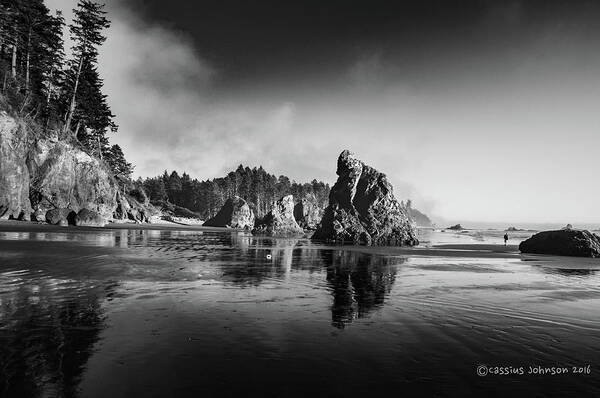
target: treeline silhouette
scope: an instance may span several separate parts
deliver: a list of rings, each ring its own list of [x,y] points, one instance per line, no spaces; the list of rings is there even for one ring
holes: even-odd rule
[[[168,202],[188,209],[194,212],[202,219],[208,219],[216,214],[228,198],[238,196],[246,200],[254,211],[257,217],[262,217],[269,211],[272,202],[285,195],[292,194],[297,202],[307,195],[314,195],[319,206],[326,207],[330,189],[329,185],[321,181],[314,180],[309,183],[298,183],[283,175],[278,177],[265,171],[262,167],[252,168],[241,165],[236,170],[229,173],[224,177],[201,181],[192,178],[185,172],[180,176],[175,170],[169,174],[166,170],[163,175],[152,178],[147,178],[141,182],[151,202],[156,205],[163,205]]]
[[[79,144],[91,155],[104,160],[118,177],[129,179],[133,166],[125,160],[121,148],[117,145],[110,145],[107,134],[117,130],[113,115],[103,92],[103,82],[98,73],[98,50],[107,37],[103,33],[111,24],[105,15],[104,6],[89,0],[79,0],[75,9],[72,23],[66,26],[61,10],[51,13],[42,0],[0,0],[0,108],[27,121],[35,121],[40,134],[51,132],[63,140]],[[65,28],[69,33],[69,37],[73,45],[67,53],[63,39]]]

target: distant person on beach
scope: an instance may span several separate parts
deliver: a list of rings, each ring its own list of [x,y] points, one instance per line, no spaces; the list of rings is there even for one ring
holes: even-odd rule
[[[507,233],[505,233],[504,238],[504,244],[506,247],[507,243],[507,242],[509,238]]]

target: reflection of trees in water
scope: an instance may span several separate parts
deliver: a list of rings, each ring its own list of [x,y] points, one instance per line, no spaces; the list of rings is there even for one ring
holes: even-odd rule
[[[385,297],[389,294],[395,280],[396,266],[404,260],[345,250],[323,250],[302,239],[277,239],[258,237],[246,234],[231,233],[223,244],[238,249],[228,251],[222,265],[223,279],[240,286],[256,286],[271,278],[282,279],[288,277],[291,270],[313,272],[320,272],[325,269],[327,282],[332,290],[333,299],[332,312],[332,325],[341,329],[353,320],[367,315],[384,304]]]
[[[288,276],[293,267],[298,261],[297,245],[300,239],[274,239],[254,236],[247,234],[231,233],[229,237],[229,245],[236,250],[229,250],[218,260],[222,262],[221,267],[223,279],[240,286],[253,285],[258,285],[266,280],[274,278],[280,279]]]
[[[382,306],[386,297],[390,292],[394,283],[396,274],[396,265],[403,260],[350,251],[334,250],[328,250],[321,253],[327,268],[327,280],[331,287],[333,296],[332,315],[332,325],[338,328],[344,328],[346,324],[351,323],[354,319],[366,316],[372,311]]]
[[[313,247],[309,241],[297,238],[277,239],[252,235],[243,233],[233,233],[229,235],[229,242],[223,241],[224,247],[229,248],[217,259],[222,263],[220,267],[223,273],[223,279],[241,286],[249,285],[254,286],[273,278],[280,279],[289,277],[292,270],[299,270],[311,272],[323,270],[323,263],[318,250]],[[236,250],[231,250],[232,246]]]
[[[18,287],[14,288],[15,279],[9,284],[7,280],[0,281],[0,290],[4,291],[0,296],[0,391],[2,396],[29,397],[47,396],[52,397],[68,397],[77,395],[77,387],[86,364],[92,353],[94,343],[98,341],[100,331],[104,328],[104,316],[99,302],[116,287],[111,281],[103,285],[94,285],[93,282],[73,281],[61,279],[23,277]]]

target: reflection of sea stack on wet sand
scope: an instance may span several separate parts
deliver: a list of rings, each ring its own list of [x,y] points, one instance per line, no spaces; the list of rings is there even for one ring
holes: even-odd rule
[[[393,188],[384,174],[366,165],[347,150],[340,154],[337,164],[337,171],[338,179],[331,190],[329,204],[319,225],[312,238],[316,240],[345,243],[372,245],[412,246],[418,244],[415,228],[405,209],[396,199],[393,194]]]

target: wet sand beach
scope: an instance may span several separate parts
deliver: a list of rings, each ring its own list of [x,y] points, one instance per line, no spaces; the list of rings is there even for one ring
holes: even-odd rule
[[[133,396],[368,396],[391,393],[430,396],[456,396],[461,395],[597,396],[600,392],[597,359],[600,355],[600,261],[546,256],[521,256],[515,243],[505,247],[495,235],[476,237],[446,232],[420,231],[421,246],[413,248],[375,248],[323,245],[304,239],[278,239],[254,237],[242,231],[195,227],[112,225],[108,228],[74,228],[11,222],[0,224],[0,388],[8,396],[128,397]],[[544,367],[591,368],[591,373],[527,374],[530,367]],[[492,372],[511,367],[517,374],[500,375]],[[477,375],[483,365],[487,375]]]

